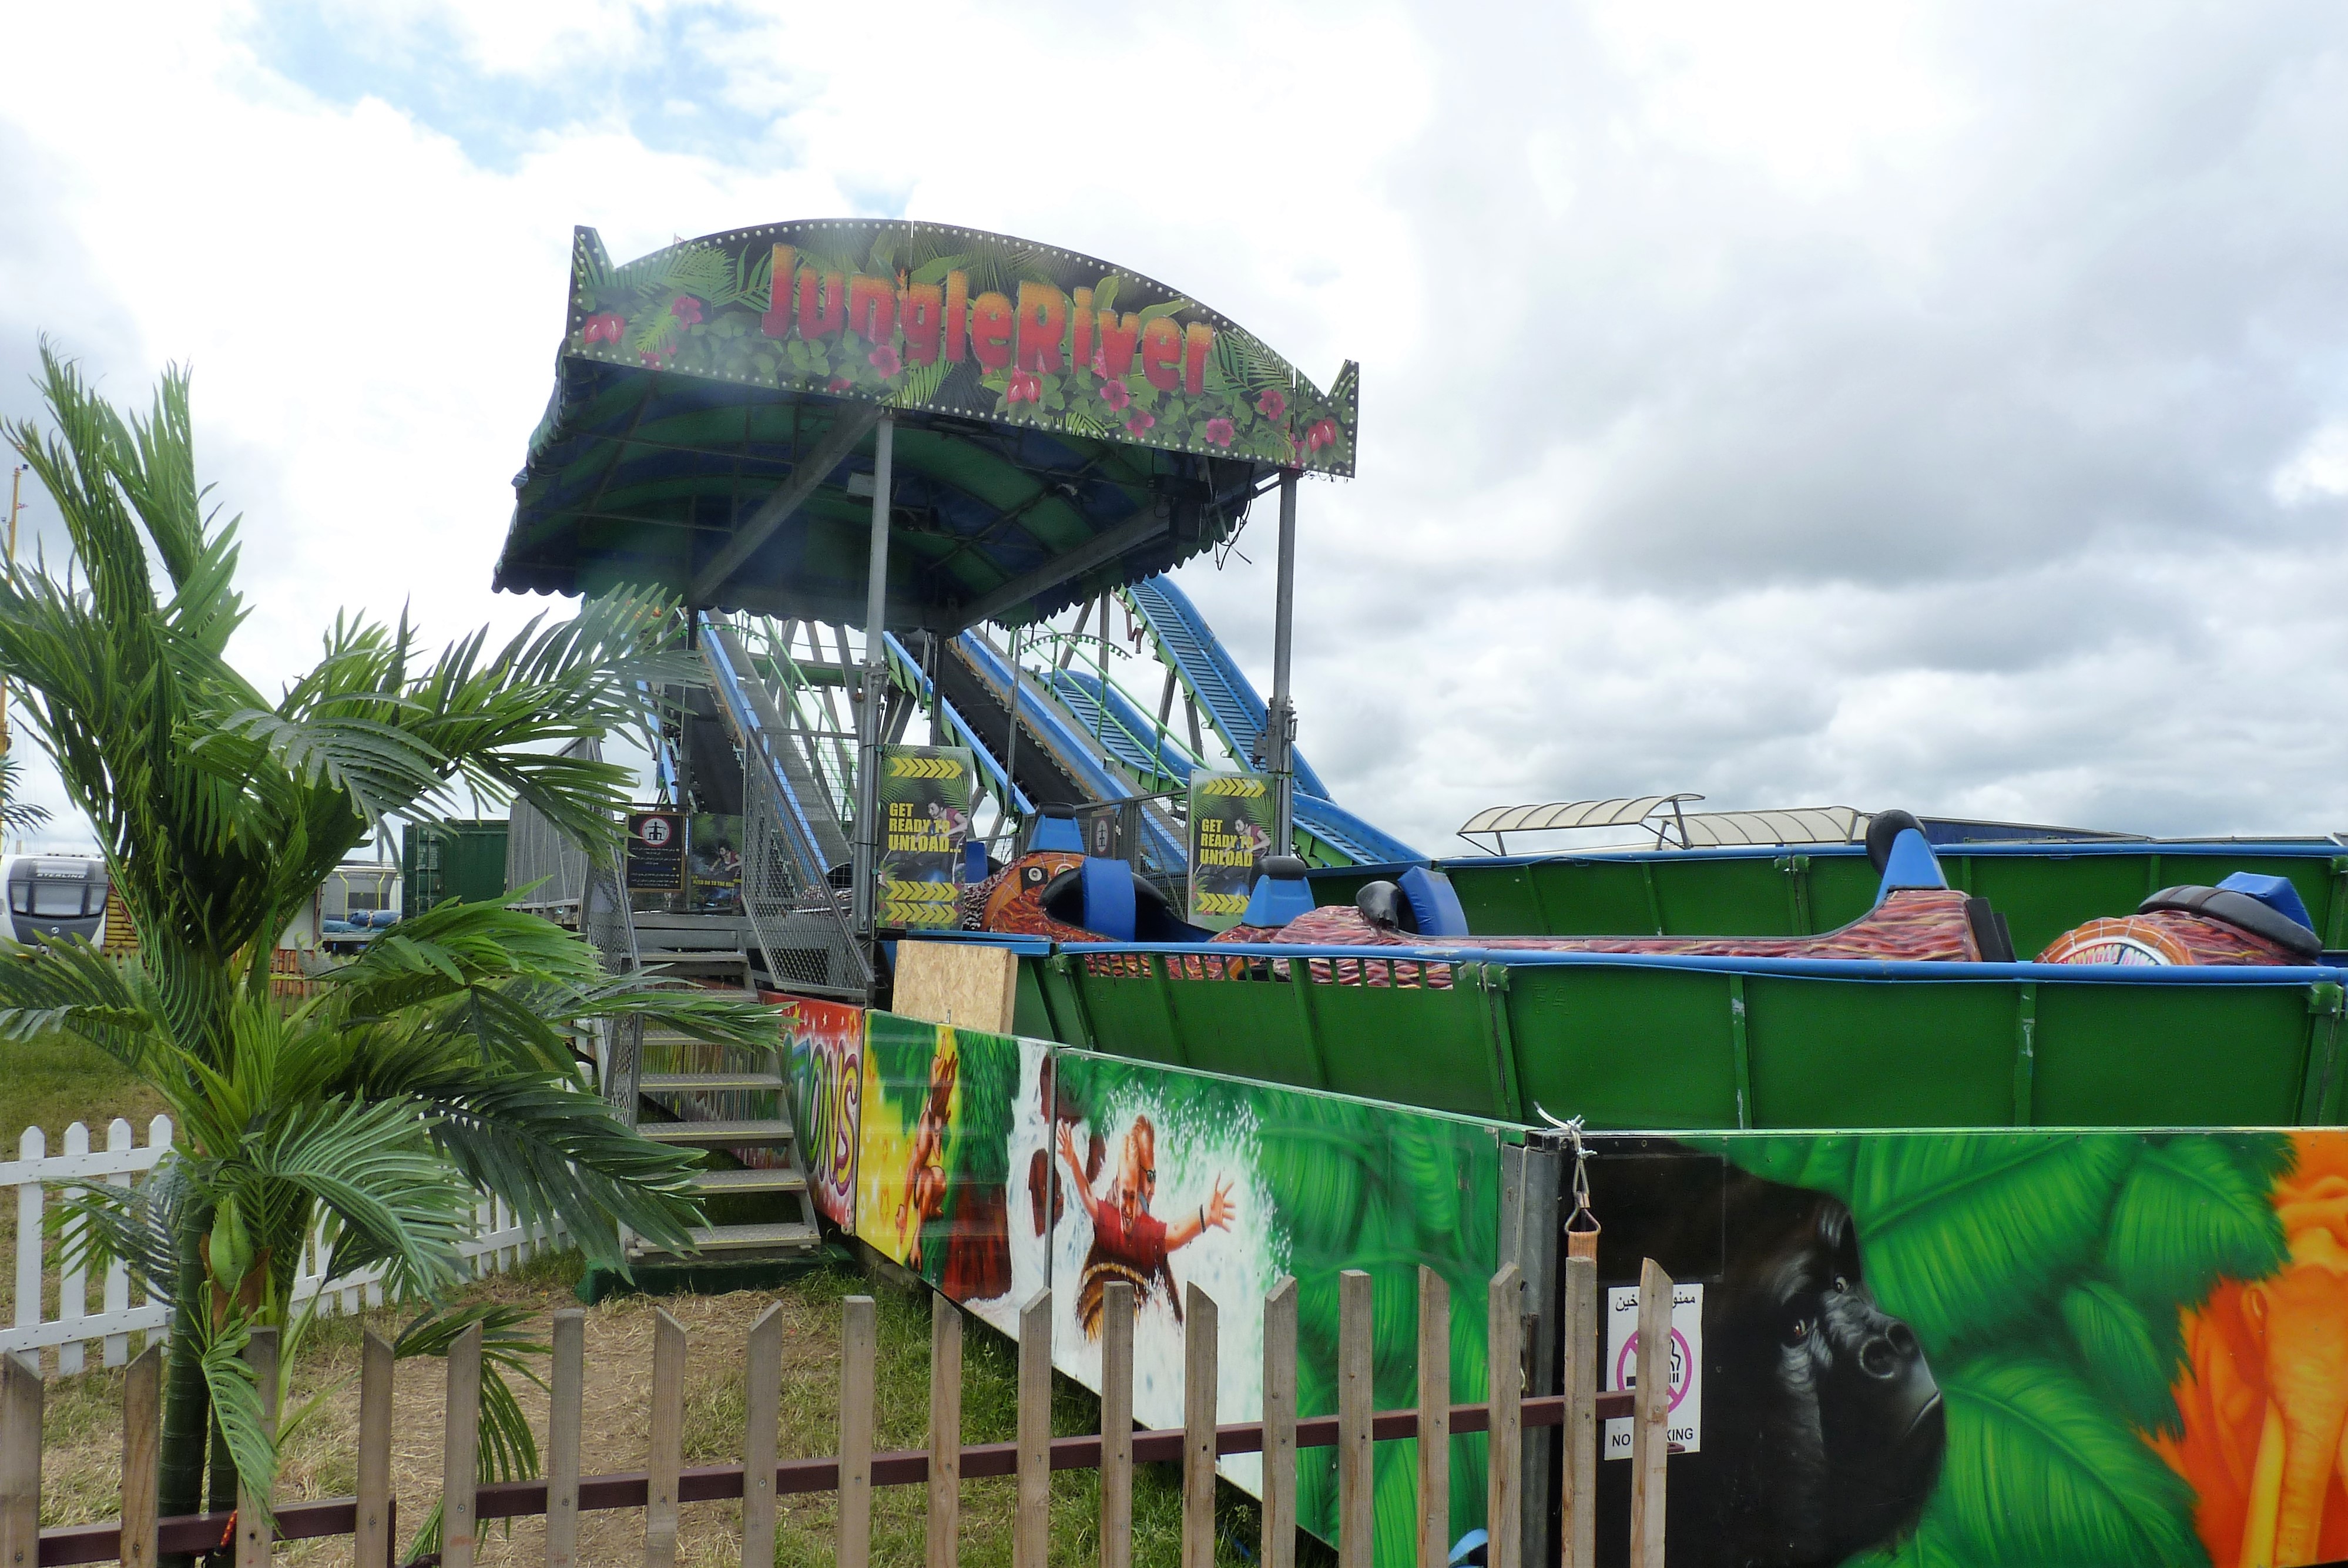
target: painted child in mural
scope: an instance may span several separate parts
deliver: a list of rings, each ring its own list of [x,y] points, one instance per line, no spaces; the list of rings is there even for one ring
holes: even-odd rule
[[[949,1186],[945,1166],[945,1144],[951,1124],[953,1099],[958,1073],[958,1057],[949,1035],[932,1059],[928,1092],[918,1119],[901,1202],[894,1220],[901,1245],[907,1245],[906,1266],[918,1272],[922,1266],[922,1226],[943,1214]]]
[[[1146,1116],[1137,1116],[1123,1142],[1117,1173],[1109,1197],[1095,1194],[1079,1163],[1072,1131],[1064,1121],[1057,1127],[1057,1146],[1075,1191],[1094,1225],[1094,1238],[1084,1265],[1077,1305],[1080,1320],[1088,1337],[1098,1337],[1106,1284],[1118,1278],[1135,1286],[1138,1306],[1146,1303],[1160,1281],[1178,1323],[1181,1320],[1180,1293],[1169,1256],[1212,1228],[1228,1229],[1236,1213],[1228,1179],[1217,1176],[1208,1201],[1170,1225],[1149,1212],[1157,1188],[1155,1128]]]

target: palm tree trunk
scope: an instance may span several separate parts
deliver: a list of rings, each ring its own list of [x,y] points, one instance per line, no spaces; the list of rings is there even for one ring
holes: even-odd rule
[[[170,1339],[165,1414],[160,1445],[160,1513],[164,1518],[198,1512],[202,1495],[207,1437],[211,1423],[208,1390],[193,1334],[184,1330]],[[189,1226],[181,1235],[173,1298],[183,1312],[200,1311],[205,1286],[198,1231]],[[188,1568],[194,1559],[184,1554],[165,1558],[165,1568]]]

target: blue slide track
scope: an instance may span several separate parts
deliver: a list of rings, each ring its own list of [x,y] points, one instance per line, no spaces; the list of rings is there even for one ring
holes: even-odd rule
[[[1037,741],[1054,764],[1093,800],[1120,800],[1136,793],[1132,782],[1113,771],[1101,758],[1102,747],[1088,732],[1076,726],[1067,709],[1052,694],[1024,691],[1019,699],[1019,716],[1024,743]],[[1009,709],[1013,689],[1013,671],[1004,657],[973,631],[955,637],[951,655],[960,659],[1004,709]],[[1147,849],[1162,867],[1176,873],[1187,864],[1187,847],[1158,812],[1146,809],[1139,814]]]
[[[1162,575],[1128,587],[1125,591],[1167,656],[1172,661],[1203,712],[1239,758],[1255,757],[1267,720],[1268,706],[1222,646],[1189,598],[1168,578]],[[1300,752],[1292,757],[1297,791],[1326,800],[1331,793]]]
[[[1268,706],[1226,651],[1190,600],[1168,577],[1159,576],[1127,588],[1126,594],[1206,715],[1237,756],[1253,756],[1267,721]],[[1295,784],[1294,815],[1299,827],[1364,864],[1377,865],[1426,860],[1417,850],[1333,803],[1323,783],[1299,752],[1293,757]]]

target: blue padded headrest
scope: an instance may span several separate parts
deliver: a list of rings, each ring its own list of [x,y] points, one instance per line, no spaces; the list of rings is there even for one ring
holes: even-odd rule
[[[1128,863],[1119,859],[1087,857],[1082,867],[1082,887],[1084,901],[1083,927],[1114,941],[1135,940],[1137,910],[1133,872]]]
[[[1876,903],[1879,904],[1893,890],[1910,888],[1944,888],[1948,886],[1934,854],[1921,832],[1912,828],[1903,828],[1895,837],[1886,861]]]
[[[964,851],[963,880],[966,886],[974,886],[983,881],[991,874],[987,845],[983,840],[970,839],[965,841]]]
[[[2313,930],[2313,922],[2293,884],[2286,877],[2239,872],[2226,876],[2218,886],[2223,889],[2242,893],[2310,930]]]
[[[1056,851],[1083,853],[1085,846],[1080,828],[1074,817],[1046,815],[1035,818],[1030,835],[1026,852]]]
[[[1314,898],[1300,862],[1291,861],[1289,865],[1262,870],[1241,919],[1247,926],[1280,927],[1315,907]],[[1269,857],[1275,861],[1287,857]]]
[[[1419,935],[1441,937],[1463,937],[1470,934],[1462,906],[1447,876],[1424,866],[1413,866],[1397,879],[1397,886],[1410,905]]]

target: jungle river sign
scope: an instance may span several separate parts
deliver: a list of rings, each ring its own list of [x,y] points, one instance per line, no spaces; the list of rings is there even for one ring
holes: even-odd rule
[[[1348,361],[1328,391],[1317,388],[1251,333],[1154,280],[1088,256],[979,231],[898,220],[794,221],[705,236],[614,266],[592,229],[577,230],[567,354],[714,380],[942,412],[1164,449],[1262,461],[1338,476],[1354,471],[1358,368]]]

